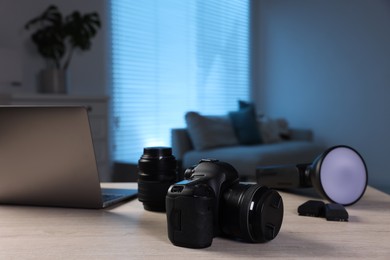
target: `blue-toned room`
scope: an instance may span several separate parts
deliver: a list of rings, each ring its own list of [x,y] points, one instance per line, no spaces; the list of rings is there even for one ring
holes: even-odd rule
[[[390,122],[387,118],[390,105],[390,0],[203,0],[2,0],[0,4],[0,237],[0,258],[11,259],[96,258],[105,259],[206,258],[210,259],[265,258],[289,259],[314,258],[386,258],[390,250],[387,242],[390,232],[390,172],[388,164]]]

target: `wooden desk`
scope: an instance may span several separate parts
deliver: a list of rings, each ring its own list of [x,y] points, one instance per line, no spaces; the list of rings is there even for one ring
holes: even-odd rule
[[[390,250],[390,196],[375,189],[368,188],[362,200],[355,205],[347,208],[350,216],[350,222],[331,222],[321,218],[306,217],[298,216],[296,207],[311,198],[305,196],[281,192],[285,207],[283,226],[279,234],[273,241],[263,244],[249,244],[221,238],[215,238],[211,247],[204,249],[190,249],[173,246],[168,239],[165,214],[145,211],[137,199],[107,210],[92,210],[13,206],[0,206],[0,259],[34,258],[39,259],[146,259],[150,258],[171,259],[225,259],[264,258],[270,257],[283,259],[320,258],[344,258],[348,257],[369,259],[376,258],[389,258]],[[104,186],[127,187],[136,187],[132,184],[107,184]]]

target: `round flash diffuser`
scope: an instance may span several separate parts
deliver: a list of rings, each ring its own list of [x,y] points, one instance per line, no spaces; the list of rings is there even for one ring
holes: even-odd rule
[[[367,185],[368,177],[366,165],[359,153],[350,147],[346,146],[336,146],[329,149],[325,152],[313,163],[314,173],[312,171],[311,176],[313,186],[317,186],[317,188],[322,194],[325,197],[331,201],[337,203],[344,205],[351,205],[358,201],[364,193]]]

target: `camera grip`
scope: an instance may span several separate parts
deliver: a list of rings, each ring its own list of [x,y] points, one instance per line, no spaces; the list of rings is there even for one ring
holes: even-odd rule
[[[214,197],[201,197],[185,196],[171,197],[167,196],[166,199],[167,221],[168,225],[168,237],[173,244],[177,246],[193,248],[202,248],[209,247],[211,244],[214,236],[213,217],[213,213]]]

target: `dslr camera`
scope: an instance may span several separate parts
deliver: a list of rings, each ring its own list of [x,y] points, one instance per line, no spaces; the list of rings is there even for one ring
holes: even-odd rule
[[[240,183],[237,171],[230,164],[216,160],[208,159],[203,159],[196,165],[186,170],[184,176],[184,180],[171,185],[166,196],[166,205],[168,229],[168,236],[171,242],[177,246],[193,248],[204,248],[210,246],[214,237],[223,236],[253,243],[270,241],[276,237],[281,227],[283,218],[283,202],[279,193],[274,190],[256,184]]]

